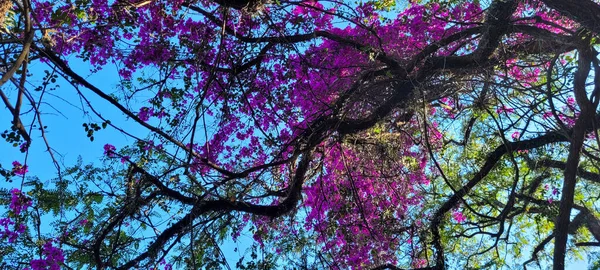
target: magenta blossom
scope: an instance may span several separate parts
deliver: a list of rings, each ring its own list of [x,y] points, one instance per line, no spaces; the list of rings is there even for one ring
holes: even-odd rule
[[[457,222],[459,223],[463,223],[466,219],[466,218],[463,213],[458,211],[454,211],[452,214],[453,219]]]
[[[12,230],[11,227],[16,223],[9,218],[0,218],[0,239],[4,239],[5,237],[7,238],[9,243],[13,243],[16,239],[18,237],[18,233],[17,232]]]
[[[23,233],[26,229],[26,225],[17,223],[9,217],[0,218],[0,239],[7,238],[9,243],[14,243],[19,235]],[[11,201],[9,207],[10,211],[15,215],[18,216],[30,206],[31,206],[31,201],[26,196],[22,194],[20,190],[15,188],[11,190]]]
[[[104,155],[108,156],[109,157],[114,157],[114,153],[116,149],[116,147],[110,144],[105,144],[104,147]]]
[[[509,113],[514,113],[515,110],[512,108],[504,106],[497,108],[496,112],[499,114],[504,112]]]
[[[517,140],[519,140],[520,136],[520,132],[516,131],[514,133],[513,132],[511,136],[512,138],[512,139],[516,141]]]
[[[16,175],[21,175],[21,176],[25,175],[28,171],[28,167],[27,165],[23,165],[19,162],[17,161],[13,161],[12,163],[13,167],[12,172]]]
[[[26,142],[22,143],[19,147],[21,152],[23,152],[23,153],[27,151],[29,146],[28,143],[29,142]]]
[[[145,122],[149,120],[150,116],[153,116],[154,114],[154,108],[142,107],[139,112],[138,115],[139,119]]]
[[[11,190],[11,202],[9,206],[10,210],[16,215],[18,215],[23,211],[25,211],[30,205],[31,207],[31,202],[28,198],[23,195],[22,194],[20,190],[15,188]]]
[[[48,241],[43,245],[42,249],[42,253],[45,257],[41,259],[31,260],[31,269],[34,270],[43,270],[41,269],[48,270],[46,269],[55,270],[59,270],[62,263],[64,263],[64,257],[63,252],[60,248],[52,246],[52,241]]]

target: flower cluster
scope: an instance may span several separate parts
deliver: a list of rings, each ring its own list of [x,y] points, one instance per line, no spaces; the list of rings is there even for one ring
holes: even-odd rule
[[[10,210],[16,215],[20,215],[22,211],[25,211],[32,203],[30,199],[29,199],[24,195],[23,195],[19,189],[15,188],[11,190],[11,201],[9,207]]]
[[[154,116],[154,108],[142,107],[139,112],[138,114],[138,118],[143,121],[146,122],[150,119],[151,116]]]
[[[23,165],[19,162],[14,160],[12,164],[13,166],[12,172],[16,175],[20,175],[21,176],[25,175],[28,171],[28,167],[27,165]]]
[[[514,108],[512,108],[505,106],[501,106],[496,109],[496,113],[500,114],[503,113],[509,113],[507,114],[513,113],[515,112]]]
[[[462,223],[467,220],[466,219],[465,215],[461,212],[457,210],[456,210],[452,212],[452,218],[458,223]]]
[[[0,239],[8,239],[8,242],[11,243],[15,242],[15,241],[19,235],[25,231],[26,227],[25,225],[21,224],[15,224],[15,222],[8,217],[3,217],[5,218],[0,218]]]
[[[9,243],[13,243],[17,238],[21,234],[26,230],[26,225],[16,222],[10,217],[6,217],[0,218],[0,238],[2,239],[7,238]],[[20,190],[15,188],[10,191],[11,195],[11,200],[9,205],[9,209],[13,216],[18,218],[19,216],[27,210],[27,208],[31,206],[31,200],[24,195]]]
[[[108,157],[114,157],[115,155],[116,147],[110,144],[105,144],[103,148],[104,148],[104,155],[106,155]]]
[[[57,247],[53,246],[53,240],[49,240],[42,246],[42,250],[43,258],[41,259],[36,259],[32,260],[30,264],[31,266],[31,270],[59,270],[61,269],[60,265],[64,263],[65,258],[61,249]]]

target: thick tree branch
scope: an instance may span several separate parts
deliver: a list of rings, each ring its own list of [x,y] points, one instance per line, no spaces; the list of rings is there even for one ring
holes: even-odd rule
[[[209,212],[234,211],[244,212],[262,216],[273,217],[279,217],[289,212],[295,208],[301,196],[301,191],[304,179],[309,169],[311,158],[311,150],[307,150],[303,154],[299,162],[289,188],[287,197],[277,205],[258,205],[242,202],[225,200],[203,201],[197,201],[190,211],[190,212],[173,225],[162,232],[153,243],[149,245],[146,252],[144,252],[132,260],[117,268],[122,270],[129,269],[136,266],[143,260],[147,258],[156,256],[160,249],[164,244],[175,236],[185,232],[192,222],[198,217]]]
[[[561,161],[553,160],[549,159],[545,159],[533,163],[533,166],[539,166],[553,168],[563,170],[565,170],[566,166],[566,163]],[[600,174],[590,172],[580,167],[577,170],[577,176],[581,177],[581,178],[595,183],[599,183],[600,185]]]
[[[563,15],[575,21],[591,31],[598,33],[600,33],[600,6],[593,1],[589,0],[541,0],[548,6],[556,10]]]
[[[527,150],[535,149],[548,144],[567,141],[567,138],[556,132],[552,132],[535,138],[516,142],[511,142],[498,146],[494,151],[487,155],[484,165],[479,170],[464,186],[455,193],[437,210],[433,216],[430,228],[432,229],[434,247],[438,250],[438,254],[443,252],[443,246],[441,240],[440,229],[444,220],[444,216],[468,194],[470,190],[482,181],[491,171],[504,155],[510,151]],[[438,256],[436,259],[436,263],[442,263],[444,266],[444,258]]]
[[[574,83],[574,92],[576,100],[581,109],[581,113],[576,121],[571,138],[566,165],[564,172],[564,180],[561,194],[561,198],[558,217],[555,226],[555,239],[553,263],[553,270],[559,270],[564,269],[565,263],[566,249],[571,212],[573,206],[576,182],[577,171],[581,152],[587,131],[595,120],[595,105],[587,98],[586,81],[590,72],[590,65],[595,55],[587,43],[579,51],[578,69],[575,75]],[[583,42],[590,42],[585,38]]]

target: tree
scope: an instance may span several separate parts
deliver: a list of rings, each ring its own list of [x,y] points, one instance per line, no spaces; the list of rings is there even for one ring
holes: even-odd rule
[[[600,245],[600,223],[597,212],[599,143],[597,134],[600,70],[597,52],[600,6],[592,0],[554,0],[434,1],[353,3],[341,1],[127,1],[83,0],[73,1],[0,1],[3,13],[1,97],[12,121],[1,137],[28,155],[33,144],[43,144],[56,166],[57,177],[51,182],[27,174],[30,165],[21,156],[1,172],[8,182],[20,182],[19,188],[3,190],[7,210],[0,222],[1,257],[6,267],[39,269],[78,268],[114,269],[149,268],[214,268],[228,266],[219,245],[250,232],[254,239],[249,258],[241,258],[236,268],[324,268],[423,269],[512,267],[517,266],[563,269],[568,256],[596,256],[592,247]],[[118,141],[106,142],[101,163],[61,165],[46,133],[43,110],[56,105],[48,100],[60,87],[72,90],[89,121],[79,124],[92,142],[103,129],[117,130],[135,142],[117,149]],[[88,80],[110,68],[119,76],[112,90]],[[138,136],[133,125],[143,128],[145,136]],[[117,110],[122,117],[106,117]]]

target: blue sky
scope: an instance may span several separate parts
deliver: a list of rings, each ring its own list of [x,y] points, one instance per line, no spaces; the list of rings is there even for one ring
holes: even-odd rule
[[[108,143],[116,146],[117,150],[135,142],[134,138],[129,137],[110,127],[94,133],[94,142],[87,138],[82,123],[101,122],[89,109],[81,105],[83,101],[79,98],[76,90],[61,78],[57,78],[57,84],[61,86],[53,91],[46,93],[44,99],[48,105],[44,105],[40,108],[43,124],[48,127],[45,135],[49,144],[55,151],[54,155],[60,164],[62,170],[75,164],[80,156],[84,165],[91,163],[101,165],[100,159],[104,156],[103,146]],[[16,160],[24,164],[25,158],[29,169],[27,176],[38,176],[44,185],[52,185],[52,179],[57,178],[57,171],[50,156],[46,150],[46,146],[38,131],[32,131],[32,142],[28,155],[20,152],[18,147],[14,147],[3,140],[0,143],[0,163],[5,168],[12,168],[11,163]],[[89,90],[82,88],[82,92],[103,116],[114,124],[141,138],[145,138],[148,133],[147,129],[125,116],[106,101],[97,97]],[[117,69],[113,66],[108,67],[86,78],[89,81],[107,93],[117,93],[118,79]],[[242,234],[238,241],[226,241],[221,247],[230,266],[234,266],[253,242],[251,236]],[[30,70],[34,75],[32,82],[41,82],[40,74],[45,74],[43,70],[50,70],[46,65],[38,62],[30,64]],[[73,57],[68,61],[79,74],[90,74],[88,65]],[[4,112],[0,114],[0,132],[10,128],[12,117],[6,108]],[[21,188],[23,178],[14,178],[12,183],[2,182],[1,188]],[[27,127],[31,122],[31,114],[22,115],[22,120]],[[42,226],[42,233],[50,233],[53,228],[49,226]],[[11,100],[16,99],[16,92],[6,91]],[[89,111],[88,116],[81,110],[82,106]],[[48,220],[45,224],[50,225]]]

